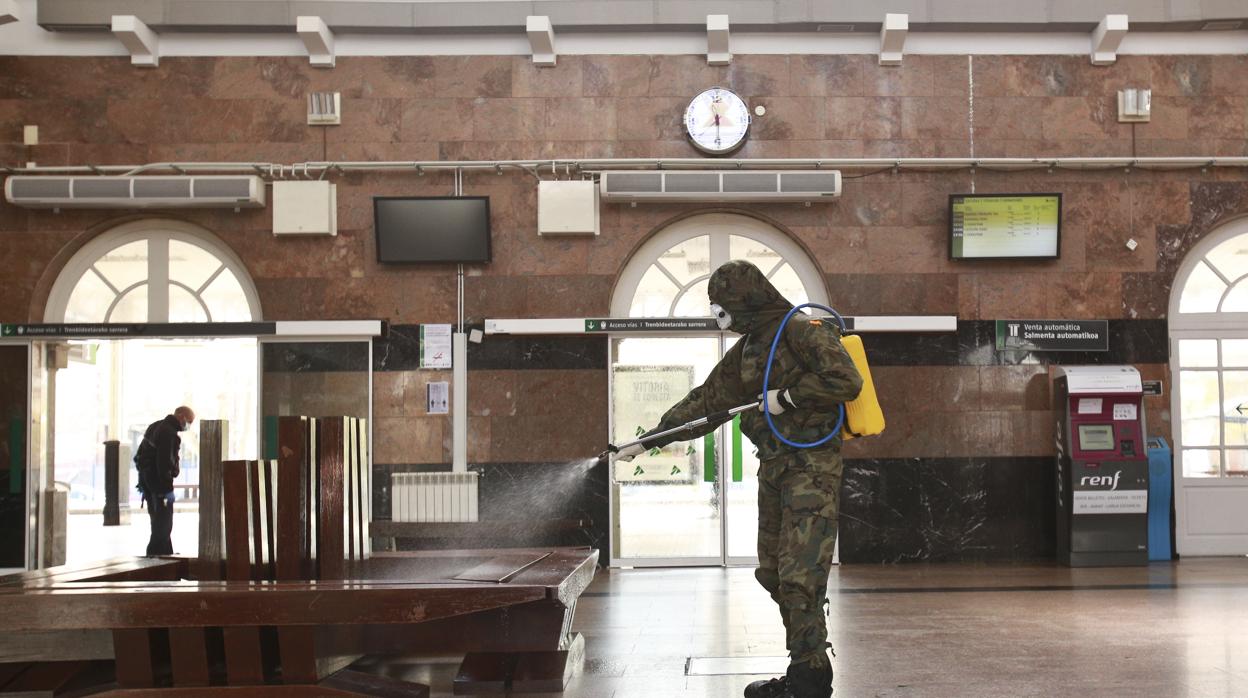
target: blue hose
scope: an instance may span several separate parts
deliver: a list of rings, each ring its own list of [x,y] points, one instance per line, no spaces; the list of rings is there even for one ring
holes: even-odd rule
[[[770,375],[777,348],[787,324],[793,315],[803,308],[810,307],[816,308],[826,311],[836,318],[843,333],[846,329],[844,319],[834,310],[826,306],[814,303],[804,303],[791,309],[782,320],[771,345],[764,373],[763,388],[763,410],[767,423],[775,437],[783,443],[796,448],[812,448],[820,446],[828,442],[840,433],[845,417],[845,408],[843,403],[839,405],[839,415],[837,423],[830,433],[817,441],[806,443],[792,441],[781,434],[774,422],[772,414],[766,405]]]

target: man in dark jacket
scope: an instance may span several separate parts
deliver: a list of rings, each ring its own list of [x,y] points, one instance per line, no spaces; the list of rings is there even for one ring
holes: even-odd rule
[[[797,449],[776,439],[761,410],[767,408],[780,432],[789,440],[806,443],[818,440],[835,429],[841,404],[858,396],[863,380],[840,341],[839,327],[833,322],[795,313],[777,348],[766,396],[761,393],[770,346],[786,313],[793,307],[752,263],[734,260],[718,268],[709,279],[708,294],[720,327],[743,335],[712,371],[706,380],[663,415],[655,433],[759,399],[760,411],[742,413],[741,429],[757,447],[759,459],[759,526],[757,543],[760,565],[755,576],[780,608],[791,662],[786,677],[753,683],[744,691],[747,698],[825,698],[831,694],[832,670],[827,651],[826,588],[835,546],[842,468],[840,435],[818,448]],[[628,461],[648,448],[704,435],[718,427],[723,421],[641,446],[622,449],[617,456]]]
[[[187,430],[196,417],[190,407],[180,406],[173,413],[148,426],[134,459],[139,475],[138,489],[143,495],[149,514],[151,526],[151,535],[146,551],[148,556],[173,554],[171,539],[174,500],[173,483],[180,472],[180,438],[177,433]]]

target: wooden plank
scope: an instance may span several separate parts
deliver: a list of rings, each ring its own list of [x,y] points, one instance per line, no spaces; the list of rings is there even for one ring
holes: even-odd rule
[[[360,504],[359,515],[360,528],[359,532],[360,556],[356,559],[368,559],[371,555],[372,492],[371,473],[372,464],[371,460],[369,423],[367,419],[361,418],[356,420],[359,437],[358,459],[359,469],[359,493],[358,500]]]
[[[118,684],[123,687],[132,688],[152,687],[157,685],[157,672],[154,664],[153,631],[145,627],[135,629],[113,629],[113,635],[116,663],[116,676]]]
[[[285,626],[277,628],[280,657],[281,675],[283,684],[314,683],[321,678],[318,674],[315,641],[315,628],[308,626]]]
[[[562,692],[571,678],[582,670],[584,662],[585,642],[583,635],[576,634],[567,649],[553,652],[528,652],[519,654],[512,676],[510,688],[514,693]]]
[[[170,628],[169,633],[169,642],[173,684],[178,687],[193,686],[206,686],[210,684],[210,670],[206,628]]]
[[[465,656],[453,681],[453,695],[500,694],[507,691],[515,666],[516,659],[514,655],[502,653],[492,653],[470,652]]]
[[[263,655],[259,627],[224,627],[223,632],[227,683],[231,685],[260,685],[264,683]]]
[[[0,664],[0,690],[25,671],[31,666],[31,662],[15,662]]]
[[[23,692],[52,694],[71,682],[79,674],[90,666],[89,662],[77,661],[47,661],[33,663],[25,670],[8,682],[0,692],[7,694],[25,693]]]
[[[233,581],[243,581],[251,579],[252,539],[250,529],[250,512],[247,477],[248,461],[232,461],[223,462],[223,504],[225,513],[226,559],[226,578]]]
[[[271,467],[272,461],[249,461],[248,474],[248,491],[250,522],[249,526],[252,542],[250,559],[252,579],[259,581],[272,580],[274,575],[273,562],[274,540],[272,526],[274,511],[274,491]]]
[[[476,566],[453,577],[458,580],[503,583],[528,568],[549,557],[552,553],[511,554],[496,556],[487,562]]]
[[[112,635],[108,629],[40,631],[18,633],[0,633],[0,664],[35,661],[50,659],[69,660],[81,660],[112,659],[114,655]]]
[[[181,563],[179,559],[134,557],[120,557],[79,565],[66,565],[13,574],[0,577],[0,588],[9,587],[26,587],[47,586],[64,582],[84,581],[100,579],[143,579],[150,578],[154,579],[177,578],[176,571]],[[166,568],[173,570],[173,575]]]
[[[309,419],[301,417],[279,417],[278,422],[278,490],[281,494],[277,502],[276,537],[276,579],[283,580],[307,579],[310,542],[308,537],[310,509],[308,478],[311,465],[309,457]]]
[[[228,455],[228,422],[221,420],[206,420],[200,420],[199,528],[198,559],[211,561],[222,560],[225,556],[224,541],[222,464]]]
[[[345,530],[344,473],[347,438],[345,417],[326,417],[318,420],[320,424],[318,461],[319,485],[317,504],[317,554],[319,566],[317,578],[325,580],[345,578]]]
[[[536,537],[586,529],[592,526],[592,521],[585,519],[552,519],[548,520],[505,520],[446,523],[431,523],[380,521],[370,522],[369,531],[372,536],[379,538],[388,537],[410,539],[453,539],[479,541],[486,540],[494,541],[523,540],[531,541]]]

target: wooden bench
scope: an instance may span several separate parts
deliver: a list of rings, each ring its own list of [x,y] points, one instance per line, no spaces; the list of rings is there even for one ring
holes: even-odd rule
[[[209,695],[263,685],[264,695],[427,695],[426,687],[345,669],[359,658],[466,652],[454,691],[560,691],[583,660],[583,641],[569,632],[577,599],[593,578],[599,553],[589,549],[476,550],[371,554],[364,430],[361,420],[284,418],[279,423],[280,457],[275,461],[237,461],[221,463],[224,557],[121,559],[72,568],[57,568],[0,578],[0,636],[53,638],[88,632],[111,639],[113,661],[100,663],[91,655],[61,662],[54,642],[37,661],[0,665],[0,693],[46,675],[49,695],[147,695],[153,691],[181,695]]]

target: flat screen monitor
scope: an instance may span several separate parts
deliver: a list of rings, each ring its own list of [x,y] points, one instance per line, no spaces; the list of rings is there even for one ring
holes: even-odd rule
[[[995,259],[1058,259],[1060,251],[1061,193],[1046,194],[957,194],[949,196],[949,257],[954,260]]]
[[[491,260],[489,197],[374,197],[374,222],[378,263],[485,263]]]
[[[1109,451],[1114,450],[1114,437],[1112,425],[1091,425],[1086,424],[1078,426],[1079,450],[1084,451]]]

